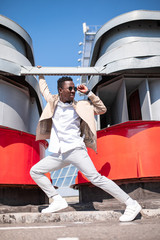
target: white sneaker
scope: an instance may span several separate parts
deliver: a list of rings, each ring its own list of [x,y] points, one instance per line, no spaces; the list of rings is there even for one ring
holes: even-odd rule
[[[68,204],[65,199],[62,198],[60,201],[55,200],[49,205],[50,206],[46,208],[41,211],[41,213],[51,213],[56,212],[60,210],[64,209],[68,207]]]
[[[123,215],[119,218],[119,221],[124,222],[128,222],[134,220],[139,213],[142,209],[142,207],[137,203],[139,202],[135,201],[135,204],[129,205],[127,206],[125,211]]]

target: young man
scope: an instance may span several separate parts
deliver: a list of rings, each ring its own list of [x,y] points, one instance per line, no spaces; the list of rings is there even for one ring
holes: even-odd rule
[[[96,151],[96,129],[94,115],[97,114],[102,114],[106,112],[106,108],[98,96],[94,94],[84,85],[80,85],[76,88],[71,77],[63,77],[58,80],[58,95],[52,95],[49,90],[46,82],[42,74],[39,78],[39,83],[41,92],[47,102],[47,104],[41,115],[37,128],[36,137],[37,140],[50,138],[49,149],[52,154],[44,158],[32,167],[30,173],[33,179],[46,194],[49,198],[53,198],[53,202],[47,208],[42,210],[42,213],[49,213],[58,211],[67,207],[68,205],[65,199],[58,194],[48,178],[44,175],[45,173],[57,170],[71,164],[78,168],[87,178],[91,183],[107,192],[121,202],[126,204],[126,210],[119,220],[122,221],[132,221],[138,214],[141,210],[141,206],[112,181],[104,176],[100,175],[95,168],[87,152],[86,146]],[[76,102],[74,99],[76,90],[87,95],[90,101],[84,100]]]

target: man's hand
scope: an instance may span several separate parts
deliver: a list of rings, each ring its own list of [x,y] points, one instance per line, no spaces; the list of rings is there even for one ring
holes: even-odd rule
[[[84,94],[86,94],[88,90],[88,88],[84,85],[82,84],[78,86],[77,89],[78,91]]]
[[[39,75],[39,81],[40,79],[40,78],[44,78],[44,75],[40,74],[42,75]],[[42,66],[38,65],[37,67],[38,69],[42,68]]]

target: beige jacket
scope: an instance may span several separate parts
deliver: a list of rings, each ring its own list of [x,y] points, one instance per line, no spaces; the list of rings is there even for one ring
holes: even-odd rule
[[[100,98],[94,94],[93,94],[88,98],[92,101],[91,102],[87,100],[82,100],[77,102],[75,101],[73,102],[73,106],[75,110],[82,120],[80,125],[81,131],[81,136],[85,135],[85,137],[84,141],[87,147],[92,148],[95,152],[97,149],[97,141],[96,126],[95,122],[94,115],[104,114],[106,112],[106,108]],[[52,118],[59,98],[58,95],[52,95],[50,92],[46,82],[43,76],[40,76],[39,84],[41,93],[47,102],[47,104],[43,111],[41,116],[39,120],[36,132],[36,140],[49,139],[50,137],[51,130],[52,126]]]

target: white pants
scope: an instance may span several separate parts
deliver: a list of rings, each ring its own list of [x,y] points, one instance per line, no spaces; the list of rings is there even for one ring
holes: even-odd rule
[[[62,168],[70,164],[74,165],[79,170],[84,174],[91,183],[100,188],[111,195],[118,200],[123,203],[125,203],[129,197],[129,195],[124,192],[119,186],[105,176],[101,176],[97,171],[92,162],[85,148],[77,148],[75,149],[62,154],[50,154],[52,155],[46,157],[41,160],[31,168],[30,172],[31,176],[40,188],[45,192],[48,197],[51,197],[58,194],[48,178],[44,175],[44,173],[51,172]]]

